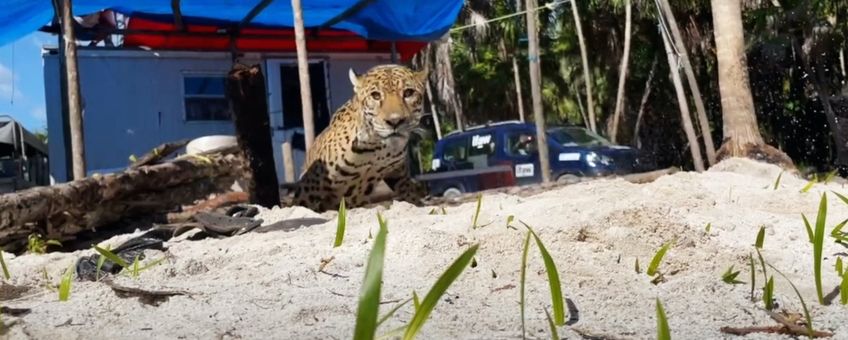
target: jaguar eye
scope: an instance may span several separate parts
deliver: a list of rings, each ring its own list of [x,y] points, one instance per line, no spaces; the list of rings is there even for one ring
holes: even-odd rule
[[[412,89],[405,89],[403,93],[403,97],[406,98],[408,98],[414,96],[416,92]]]
[[[372,91],[370,95],[375,100],[380,100],[381,98],[381,93],[377,91]]]

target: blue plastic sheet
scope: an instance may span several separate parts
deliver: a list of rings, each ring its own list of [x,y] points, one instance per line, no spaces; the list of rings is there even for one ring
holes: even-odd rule
[[[321,26],[362,2],[364,7],[329,27],[351,31],[367,39],[380,40],[409,40],[428,41],[436,39],[445,34],[455,21],[463,4],[462,0],[335,0],[302,0],[304,24],[306,28]],[[50,23],[54,15],[52,2],[47,0],[1,0],[0,5],[0,46],[16,40]],[[181,0],[180,7],[184,22],[203,24],[238,24],[259,1],[217,0]],[[73,5],[74,15],[84,15],[109,8],[124,15],[152,18],[172,18],[171,0],[114,1],[102,0],[74,0]],[[293,27],[293,13],[290,0],[277,0],[270,3],[260,14],[251,21],[251,26],[286,28]]]

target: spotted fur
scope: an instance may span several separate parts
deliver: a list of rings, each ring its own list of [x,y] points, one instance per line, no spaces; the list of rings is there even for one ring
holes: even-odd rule
[[[424,187],[409,177],[407,145],[411,134],[418,129],[423,110],[425,71],[416,72],[399,65],[381,65],[372,68],[362,75],[356,75],[351,69],[349,75],[354,88],[354,95],[336,111],[328,127],[316,137],[308,153],[303,173],[295,191],[294,204],[306,207],[316,211],[335,210],[343,197],[347,207],[358,207],[370,203],[367,198],[382,180],[394,191],[395,198],[417,204],[426,194]]]

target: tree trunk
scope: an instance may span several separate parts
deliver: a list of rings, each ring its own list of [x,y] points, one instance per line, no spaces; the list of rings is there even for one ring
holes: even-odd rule
[[[688,54],[672,10],[667,0],[659,0],[670,27],[673,40],[677,50],[680,54],[680,61],[684,69],[689,87],[692,92],[698,119],[704,140],[705,149],[709,165],[713,165],[716,161],[715,148],[712,138],[710,124],[707,118],[702,96],[689,59]]]
[[[251,175],[247,183],[247,190],[250,203],[257,204],[269,209],[280,204],[279,185],[275,165],[270,123],[268,114],[267,93],[265,86],[265,79],[258,65],[249,66],[236,64],[230,72],[227,79],[227,94],[233,110],[233,118],[238,144],[243,151],[249,166]]]
[[[612,125],[610,135],[612,143],[617,143],[617,135],[621,113],[624,105],[624,96],[625,84],[627,76],[631,38],[631,30],[632,6],[630,0],[625,0],[625,28],[624,35],[625,35],[623,55],[619,73],[618,87]]]
[[[73,179],[80,179],[86,177],[86,167],[84,137],[84,129],[80,91],[80,84],[77,59],[77,48],[75,35],[73,24],[75,21],[73,18],[71,0],[61,0],[61,18],[65,55],[65,60],[67,76],[67,81],[69,117],[70,134],[73,165]]]
[[[667,34],[661,27],[660,34],[663,39],[669,65],[670,76],[673,82],[681,115],[681,120],[685,134],[689,143],[690,152],[692,156],[695,170],[701,172],[705,170],[704,164],[701,155],[700,146],[692,123],[688,105],[679,72],[679,66],[678,62],[675,58],[675,54],[671,48],[671,43]]]
[[[641,140],[639,136],[640,127],[642,122],[643,118],[644,111],[652,90],[652,83],[658,63],[658,59],[655,55],[648,77],[645,84],[642,98],[640,104],[634,128],[634,142],[633,142],[637,149],[641,149]]]
[[[300,88],[302,107],[303,124],[305,139],[305,146],[307,154],[310,149],[315,137],[314,118],[312,103],[310,74],[308,66],[306,44],[305,39],[301,0],[291,0],[294,19],[295,37]]]
[[[521,85],[520,76],[518,65],[517,58],[513,57],[512,62],[514,77],[516,97],[516,100],[519,114],[519,118],[521,122],[525,122],[525,115],[523,103],[522,89]]]
[[[437,140],[439,140],[442,138],[442,134],[441,130],[440,121],[434,100],[430,83],[429,80],[425,82],[426,88],[426,92],[432,114]]]
[[[527,14],[526,12],[527,27],[529,68],[532,100],[537,139],[537,149],[538,151],[542,183],[547,183],[551,181],[550,165],[544,116],[541,95],[541,77],[538,42],[538,32],[536,28],[536,0],[526,0]]]
[[[784,153],[770,146],[765,144],[759,131],[750,88],[747,67],[747,60],[744,48],[744,41],[740,2],[736,0],[711,0],[713,18],[723,121],[723,143],[717,155],[718,160],[731,157],[746,157],[778,164],[787,168],[795,168],[790,158]]]
[[[586,45],[580,21],[580,18],[576,1],[570,1],[578,39],[581,55],[583,70],[585,85],[585,93],[586,95],[590,131],[597,132],[596,123],[596,118],[594,108],[594,102],[592,92],[592,88],[591,71],[589,67]]]

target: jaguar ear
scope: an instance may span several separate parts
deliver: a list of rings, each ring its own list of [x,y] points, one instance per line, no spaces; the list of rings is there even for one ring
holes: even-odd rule
[[[351,67],[349,70],[349,78],[354,88],[356,88],[358,84],[358,77],[354,70]]]

